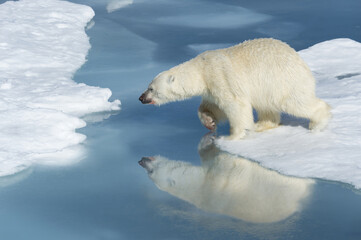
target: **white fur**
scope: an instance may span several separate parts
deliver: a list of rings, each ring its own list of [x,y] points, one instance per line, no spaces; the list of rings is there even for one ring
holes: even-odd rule
[[[250,222],[276,222],[284,219],[301,210],[302,204],[310,195],[314,181],[309,179],[305,179],[288,177],[262,167],[258,164],[225,152],[221,152],[213,143],[204,143],[207,139],[200,144],[199,152],[202,160],[202,166],[195,166],[185,162],[169,160],[163,157],[158,156],[153,158],[153,160],[148,162],[146,168],[151,179],[160,189],[188,202],[203,210],[230,216]]]
[[[261,131],[278,126],[280,122],[280,113],[284,112],[296,116],[310,119],[310,128],[314,130],[322,130],[326,125],[331,115],[330,108],[326,103],[315,96],[315,81],[307,65],[300,57],[295,50],[279,40],[269,39],[255,39],[229,48],[207,51],[186,62],[161,73],[153,80],[145,94],[147,99],[151,99],[153,103],[159,105],[169,102],[188,98],[199,95],[203,97],[198,114],[202,123],[208,128],[214,131],[217,123],[223,120],[228,120],[230,124],[230,134],[229,139],[239,139],[245,136],[246,130],[254,130]],[[260,119],[254,127],[252,108],[257,110]]]

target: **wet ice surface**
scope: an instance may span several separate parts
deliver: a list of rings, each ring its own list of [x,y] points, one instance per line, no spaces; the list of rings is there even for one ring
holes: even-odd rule
[[[157,108],[141,105],[137,99],[153,76],[203,50],[235,44],[245,39],[264,36],[278,37],[288,42],[298,50],[306,48],[316,43],[338,37],[348,37],[360,42],[358,5],[357,1],[335,2],[326,6],[301,3],[287,4],[283,1],[276,1],[270,6],[265,2],[258,5],[245,1],[237,6],[256,13],[255,26],[240,26],[235,30],[223,26],[215,28],[204,28],[200,26],[177,26],[177,31],[166,24],[152,21],[157,17],[172,17],[176,12],[178,17],[192,8],[192,13],[208,14],[215,9],[211,1],[137,1],[109,14],[106,8],[108,2],[90,1],[78,1],[92,6],[96,14],[94,18],[95,25],[88,32],[92,46],[88,57],[88,61],[76,75],[75,80],[89,85],[111,88],[114,99],[122,99],[122,112],[101,122],[90,124],[78,132],[87,136],[84,146],[87,158],[75,165],[63,167],[38,166],[0,180],[0,235],[5,239],[222,239],[359,239],[361,235],[361,195],[348,185],[317,180],[300,202],[292,207],[289,216],[282,220],[270,223],[251,223],[241,215],[230,217],[221,205],[228,206],[223,201],[234,199],[243,201],[238,195],[239,191],[227,191],[224,200],[213,195],[213,184],[199,197],[185,199],[181,191],[176,194],[157,187],[156,183],[138,163],[142,157],[160,155],[170,161],[179,160],[197,169],[207,167],[206,163],[215,164],[218,160],[211,154],[208,161],[201,162],[197,147],[206,131],[199,122],[196,112],[200,99],[170,104]],[[227,166],[217,166],[221,171],[215,171],[211,182],[223,181],[227,176]],[[229,1],[217,5],[221,12],[227,13],[237,1]],[[255,164],[226,154],[236,164]],[[343,82],[356,76],[345,78],[346,73],[340,73]],[[270,16],[262,22],[257,17],[261,15]],[[253,183],[253,189],[260,189],[262,185]],[[253,196],[267,193],[254,191]],[[220,210],[213,208],[214,201]],[[227,126],[219,130],[227,132]],[[197,203],[203,197],[204,202]],[[320,18],[325,21],[315,21]],[[349,72],[355,74],[361,71]]]

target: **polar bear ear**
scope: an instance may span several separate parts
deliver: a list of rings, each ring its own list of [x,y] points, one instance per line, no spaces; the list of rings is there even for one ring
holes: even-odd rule
[[[170,75],[168,79],[168,83],[173,83],[175,81],[175,77],[172,75]]]

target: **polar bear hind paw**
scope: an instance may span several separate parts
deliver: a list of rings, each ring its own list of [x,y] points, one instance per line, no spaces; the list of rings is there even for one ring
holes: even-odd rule
[[[311,120],[309,124],[309,129],[313,132],[319,132],[325,129],[327,126],[329,119],[323,119],[323,120],[319,122],[315,122]]]

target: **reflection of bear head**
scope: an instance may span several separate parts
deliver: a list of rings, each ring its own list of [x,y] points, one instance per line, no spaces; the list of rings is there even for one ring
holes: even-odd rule
[[[195,166],[186,162],[169,160],[160,156],[149,158],[142,158],[139,164],[147,170],[149,176],[158,188],[190,203],[203,210],[235,217],[250,222],[274,222],[282,220],[301,210],[302,204],[310,194],[314,181],[307,179],[295,178],[282,175],[274,171],[269,170],[262,167],[256,163],[219,150],[208,138],[202,140],[199,149],[202,161],[202,166]]]
[[[147,170],[149,176],[157,186],[160,189],[169,192],[177,186],[177,188],[187,187],[186,181],[189,181],[189,185],[193,181],[197,180],[197,173],[200,169],[194,167],[189,163],[181,161],[171,161],[168,159],[161,156],[156,156],[154,157],[143,157],[139,162],[140,165]],[[178,180],[182,178],[185,174],[189,175],[187,179],[183,179],[180,183]],[[196,178],[192,178],[193,175]]]

